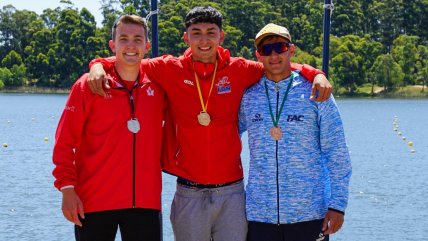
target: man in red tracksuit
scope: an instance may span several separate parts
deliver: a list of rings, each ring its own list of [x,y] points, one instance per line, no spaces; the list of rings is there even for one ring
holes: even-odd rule
[[[178,177],[177,188],[171,210],[171,221],[176,241],[198,241],[205,240],[226,241],[245,241],[247,226],[245,215],[245,195],[243,183],[243,170],[240,157],[241,142],[238,130],[238,110],[244,90],[259,80],[264,71],[262,64],[242,58],[230,57],[229,51],[219,46],[224,41],[224,33],[221,28],[222,24],[222,16],[216,9],[209,7],[196,7],[189,12],[185,19],[186,29],[184,40],[190,47],[183,55],[177,58],[169,55],[153,59],[143,60],[141,67],[153,81],[159,84],[166,92],[169,110],[165,125],[163,170]],[[91,73],[96,81],[90,81],[91,88],[97,93],[103,94],[102,83],[102,67],[97,64],[92,66]],[[293,64],[292,68],[300,70],[307,79],[313,80],[315,75],[321,72],[309,66]],[[111,69],[116,60],[112,58],[94,60],[102,63],[107,70]],[[320,99],[330,94],[328,87],[326,93],[320,93]],[[326,80],[322,84],[329,84]]]
[[[140,62],[149,48],[146,22],[143,18],[133,15],[126,15],[117,19],[113,27],[113,37],[109,44],[117,59],[113,67],[108,72],[108,81],[111,87],[105,97],[92,94],[86,80],[89,74],[84,74],[73,86],[57,128],[55,144],[53,154],[55,185],[63,194],[62,210],[66,219],[75,224],[76,241],[97,241],[114,240],[119,227],[123,241],[161,241],[160,211],[161,207],[161,148],[164,102],[165,96],[163,90],[149,80],[146,74],[140,68]]]

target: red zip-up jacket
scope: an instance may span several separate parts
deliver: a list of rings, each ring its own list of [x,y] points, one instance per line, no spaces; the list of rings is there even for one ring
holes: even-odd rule
[[[161,209],[161,163],[162,127],[165,95],[163,90],[149,80],[144,73],[140,71],[140,77],[132,91],[135,118],[139,121],[141,128],[137,134],[131,133],[126,126],[132,115],[129,91],[121,85],[118,77],[114,71],[108,71],[109,81],[112,87],[108,92],[106,97],[93,94],[90,90],[86,80],[88,75],[83,75],[73,86],[57,128],[56,135],[56,141],[53,153],[53,161],[56,166],[52,173],[56,179],[54,185],[59,189],[64,186],[73,185],[77,194],[82,201],[85,212],[90,212],[131,208]]]
[[[215,64],[206,64],[199,62],[193,62],[190,49],[186,50],[183,56],[177,58],[169,55],[152,59],[146,59],[142,61],[142,67],[151,80],[159,84],[165,91],[168,101],[170,121],[165,122],[162,168],[166,172],[202,184],[219,184],[226,183],[243,178],[243,170],[240,157],[242,146],[238,129],[238,112],[241,99],[245,89],[258,81],[264,73],[263,64],[241,58],[231,57],[228,50],[219,47],[217,58],[218,65],[213,90],[208,102],[207,111],[211,118],[211,123],[207,126],[203,126],[198,123],[197,116],[202,109],[194,75],[195,71],[200,81],[204,102],[206,103],[210,88]],[[312,81],[315,75],[322,72],[308,65],[293,64],[292,69],[298,69],[308,79]],[[101,62],[105,68],[109,69],[114,65],[115,57],[104,59],[96,59],[90,63]]]

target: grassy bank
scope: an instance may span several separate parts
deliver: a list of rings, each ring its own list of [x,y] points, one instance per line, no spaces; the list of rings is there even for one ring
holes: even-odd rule
[[[356,98],[354,97],[377,98],[428,98],[428,88],[420,85],[401,87],[391,91],[385,91],[383,87],[378,86],[374,86],[372,91],[372,85],[368,84],[358,88],[354,93],[345,92],[347,91],[343,88],[336,89],[333,96],[338,97],[345,97],[343,98],[349,97]]]
[[[68,94],[70,90],[71,89],[52,88],[41,87],[27,86],[21,86],[23,87],[11,88],[5,88],[0,91],[0,92],[7,93],[32,93],[37,94]]]

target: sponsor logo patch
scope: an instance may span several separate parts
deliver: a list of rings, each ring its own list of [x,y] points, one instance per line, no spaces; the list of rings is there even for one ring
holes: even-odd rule
[[[218,94],[223,94],[230,93],[231,91],[231,86],[229,81],[228,80],[228,76],[223,76],[216,85],[217,86],[217,90]]]
[[[295,121],[302,122],[304,120],[304,116],[302,115],[288,115],[287,120],[287,122],[291,122]]]
[[[194,82],[190,80],[184,80],[184,83],[188,85],[194,86]]]
[[[252,123],[263,121],[263,119],[261,115],[261,114],[258,113],[253,116],[255,117],[251,119]]]

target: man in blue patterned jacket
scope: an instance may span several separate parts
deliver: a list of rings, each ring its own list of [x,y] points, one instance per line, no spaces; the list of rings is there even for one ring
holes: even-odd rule
[[[349,181],[351,174],[351,162],[346,144],[342,122],[336,103],[332,95],[326,102],[315,102],[309,99],[312,85],[296,71],[291,72],[290,59],[295,50],[288,30],[284,27],[269,23],[257,35],[255,40],[257,58],[265,66],[265,74],[260,81],[247,90],[242,100],[239,118],[240,132],[248,131],[250,154],[250,164],[246,198],[246,209],[248,222],[248,241],[302,241],[329,240],[329,235],[338,231],[343,224],[345,209],[347,205]]]

